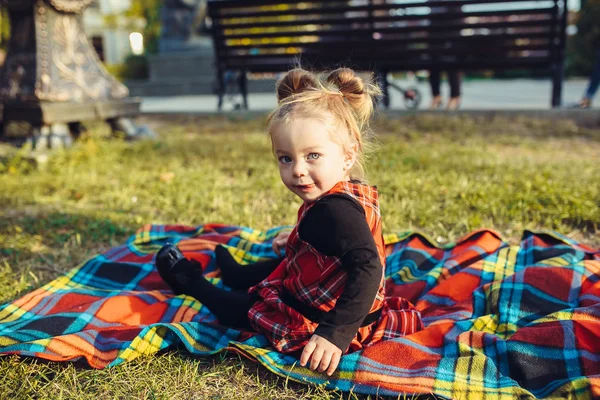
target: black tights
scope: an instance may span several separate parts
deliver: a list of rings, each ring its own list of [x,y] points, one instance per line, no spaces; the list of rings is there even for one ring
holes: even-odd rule
[[[186,263],[182,262],[182,266],[172,273],[172,277],[181,288],[182,293],[196,298],[213,313],[222,324],[234,328],[250,329],[247,313],[256,300],[255,296],[248,294],[248,289],[267,278],[280,263],[283,259],[273,259],[248,265],[239,265],[225,248],[218,245],[215,251],[217,264],[221,270],[223,283],[234,291],[227,291],[217,287],[212,284],[202,276],[202,272],[190,262]]]

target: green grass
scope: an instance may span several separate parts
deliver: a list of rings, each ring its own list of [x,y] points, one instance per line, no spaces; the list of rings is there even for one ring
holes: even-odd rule
[[[4,303],[42,285],[94,255],[124,241],[143,223],[177,223],[195,225],[210,222],[228,223],[262,229],[293,224],[299,203],[281,184],[261,118],[227,117],[191,117],[148,120],[160,135],[157,141],[128,142],[106,139],[108,132],[104,125],[94,125],[91,133],[69,150],[53,153],[45,164],[36,167],[19,153],[5,155],[0,161],[0,299]],[[479,120],[457,117],[425,116],[400,119],[379,118],[376,123],[380,150],[372,157],[367,179],[379,187],[385,232],[419,230],[442,242],[452,241],[481,226],[494,228],[515,243],[525,229],[554,230],[596,247],[600,245],[600,162],[600,130],[581,129],[571,123],[539,120]],[[341,399],[342,393],[294,384],[236,356],[192,358],[175,351],[138,360],[113,369],[98,371],[68,363],[62,364],[8,357],[0,357],[0,398],[247,398],[298,398]],[[351,394],[343,398],[361,398]]]

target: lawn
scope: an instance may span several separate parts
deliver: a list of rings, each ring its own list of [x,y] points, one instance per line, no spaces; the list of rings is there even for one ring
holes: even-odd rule
[[[42,285],[94,255],[126,240],[137,228],[146,223],[176,223],[194,225],[215,222],[262,228],[293,224],[299,203],[281,184],[264,127],[264,117],[200,117],[158,118],[145,120],[160,134],[158,140],[133,142],[109,139],[107,126],[96,124],[73,148],[51,154],[46,163],[36,166],[18,153],[0,158],[0,298],[2,304]],[[512,242],[518,241],[524,229],[553,230],[596,247],[600,246],[600,129],[583,129],[570,122],[523,119],[513,120],[439,116],[397,119],[381,116],[375,121],[378,151],[372,155],[367,180],[379,187],[385,233],[418,230],[441,242],[453,241],[481,226],[496,229]],[[71,363],[61,364],[7,357],[0,358],[0,398],[219,398],[336,399],[342,394],[295,384],[268,372],[262,367],[233,355],[195,358],[174,350],[99,372]]]

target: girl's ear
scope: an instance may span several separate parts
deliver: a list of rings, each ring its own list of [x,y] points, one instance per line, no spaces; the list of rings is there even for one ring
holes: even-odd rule
[[[358,152],[358,144],[356,143],[352,143],[354,144],[350,145],[346,152],[345,162],[344,166],[344,170],[349,171],[353,166],[356,161],[357,156]]]

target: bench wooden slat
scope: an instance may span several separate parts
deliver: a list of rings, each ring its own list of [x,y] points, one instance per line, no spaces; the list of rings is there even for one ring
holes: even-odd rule
[[[314,14],[342,14],[348,12],[356,13],[359,12],[371,12],[375,13],[396,10],[403,10],[426,7],[430,8],[441,7],[448,8],[481,4],[481,0],[463,1],[454,1],[454,2],[443,0],[445,1],[433,1],[414,3],[376,4],[370,5],[360,5],[326,6],[305,8],[291,8],[284,10],[260,10],[262,3],[257,5],[246,5],[242,11],[237,8],[225,8],[217,10],[219,17],[224,19],[235,18],[262,18],[286,16],[300,16]],[[505,0],[513,5],[522,4],[529,5],[529,1],[519,0]],[[495,1],[493,3],[502,3]],[[250,10],[257,10],[259,11],[248,11]],[[523,9],[522,6],[519,10]]]
[[[250,10],[265,6],[284,5],[299,5],[316,4],[322,6],[325,1],[319,0],[289,0],[285,1],[279,0],[253,0],[251,3],[246,0],[220,0],[214,1],[208,0],[211,5],[211,9],[215,12],[227,9],[232,9],[236,10],[238,15],[245,12],[238,9]],[[413,2],[385,4],[370,4],[366,6],[378,10],[384,10],[396,8],[424,7],[452,7],[462,5],[482,4],[491,3],[495,4],[500,3],[529,3],[529,0],[495,0],[491,1],[473,0],[432,0],[425,2],[419,1]],[[332,4],[344,4],[344,2],[339,0],[330,0],[325,2],[330,6]],[[341,6],[341,8],[352,7],[362,7],[360,6]]]
[[[422,20],[427,21],[436,20],[463,20],[470,17],[489,18],[510,16],[515,14],[514,10],[506,10],[504,11],[485,11],[436,13],[425,15],[405,15],[401,17],[393,16],[374,16],[365,21],[365,17],[322,18],[304,19],[289,21],[246,22],[246,23],[224,23],[219,24],[219,29],[223,30],[228,29],[270,28],[296,26],[303,27],[307,25],[335,25],[335,26],[356,24],[409,21]],[[536,8],[519,10],[519,15],[528,16],[542,16],[546,18],[552,18],[555,13],[555,8]]]
[[[475,60],[445,61],[437,63],[438,67],[443,70],[452,69],[471,70],[476,69],[519,68],[546,69],[548,61],[546,57],[539,58],[535,57],[527,58],[517,58],[509,57],[501,61],[493,59],[489,60]],[[233,69],[239,68],[249,72],[279,72],[286,71],[296,66],[298,59],[294,58],[284,59],[279,58],[270,60],[261,60],[260,63],[245,62],[239,63],[232,63],[228,66]],[[324,60],[317,60],[307,56],[303,56],[301,61],[314,68],[324,68],[329,69],[342,66],[353,68],[358,71],[373,71],[376,65],[372,62],[363,62],[359,60],[350,60],[338,59],[332,64],[330,59]],[[401,70],[411,71],[431,68],[431,60],[427,59],[423,60],[418,60],[404,61]],[[390,62],[382,61],[376,66],[385,70],[397,70],[398,66],[397,62]]]
[[[369,28],[357,28],[355,29],[347,29],[324,31],[289,31],[257,33],[233,34],[222,34],[218,35],[218,41],[236,39],[256,39],[286,37],[313,36],[329,37],[332,36],[359,36],[372,38],[373,30]],[[552,20],[540,20],[538,21],[520,21],[498,22],[482,22],[470,24],[461,29],[484,29],[482,28],[497,29],[527,27],[552,28],[554,25]],[[396,33],[417,32],[436,32],[452,30],[457,30],[457,25],[453,24],[443,24],[439,24],[426,26],[412,26],[379,28],[375,31],[383,35]]]
[[[324,42],[320,41],[308,42],[300,42],[300,41],[281,43],[264,43],[248,44],[228,45],[219,51],[239,50],[274,49],[284,47],[300,47],[306,49],[321,49],[325,50],[328,46],[334,45],[338,43],[356,46],[376,46],[380,47],[393,46],[399,44],[417,44],[436,43],[443,42],[451,44],[458,41],[464,42],[468,42],[481,40],[481,36],[489,40],[494,40],[514,41],[520,39],[544,39],[549,42],[549,31],[542,32],[529,32],[505,34],[475,35],[471,36],[447,35],[433,35],[426,37],[407,37],[387,39],[385,38],[379,39],[374,45],[372,39],[347,40],[347,38],[342,38],[338,41],[330,41]]]
[[[457,56],[468,55],[479,56],[478,52],[483,50],[487,51],[482,55],[506,54],[510,52],[537,51],[549,51],[549,45],[530,44],[521,46],[509,45],[502,46],[497,44],[492,48],[488,48],[490,43],[483,42],[476,45],[472,44],[467,47],[457,47],[447,48],[443,46],[439,46],[424,48],[413,48],[397,46],[391,49],[387,48],[374,48],[362,47],[354,48],[350,46],[333,46],[329,48],[327,54],[320,52],[315,52],[311,54],[318,54],[328,58],[340,58],[349,57],[353,58],[370,57],[377,59],[381,56],[388,59],[402,59],[415,54],[421,55],[438,54],[446,56]],[[279,57],[289,57],[294,54],[301,54],[301,53],[262,53],[264,54],[227,54],[228,60],[237,60],[248,59],[259,60],[264,58]],[[310,56],[310,51],[302,52]]]

